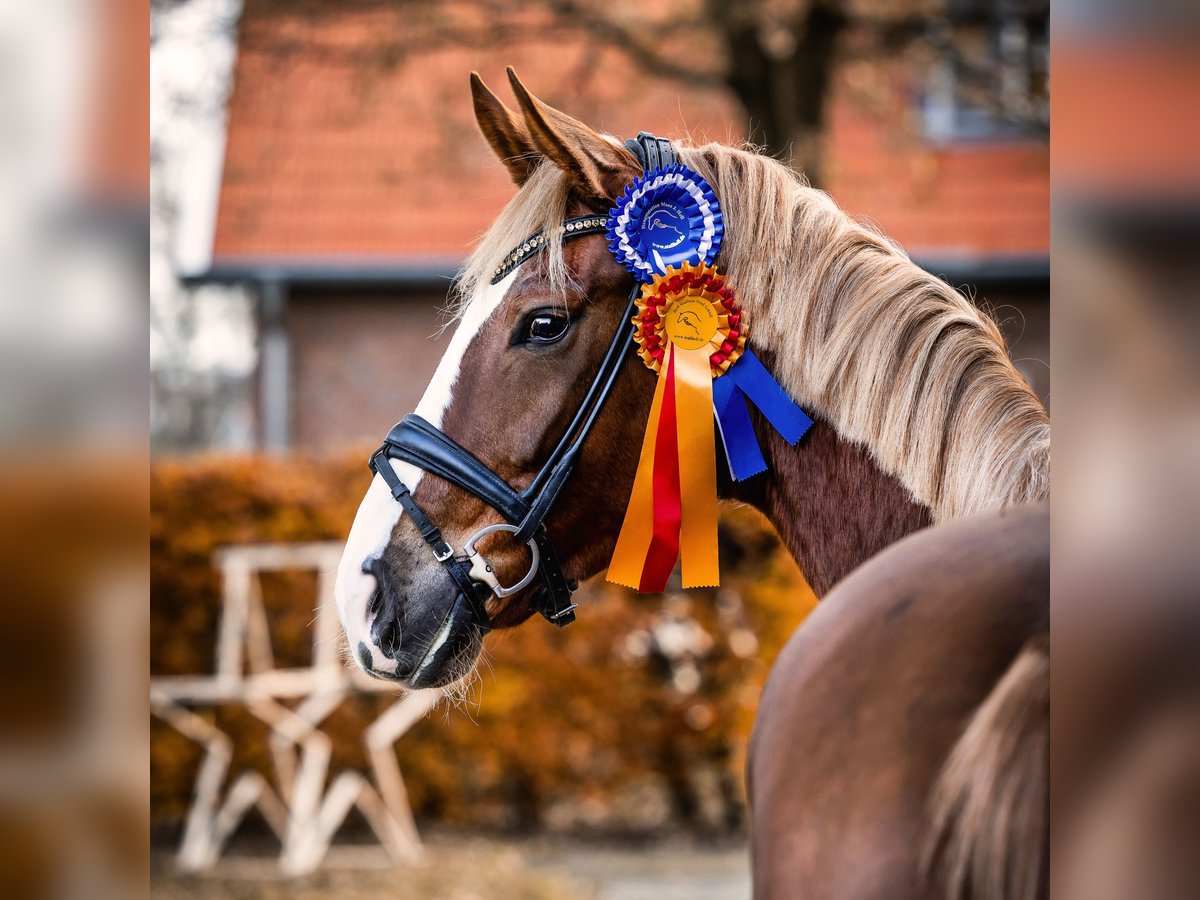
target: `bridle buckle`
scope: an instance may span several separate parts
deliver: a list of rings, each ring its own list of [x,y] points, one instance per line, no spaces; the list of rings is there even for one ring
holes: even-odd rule
[[[505,586],[500,583],[492,566],[485,557],[476,550],[475,545],[478,540],[489,534],[500,532],[517,533],[518,527],[508,524],[494,524],[481,529],[469,538],[464,545],[463,552],[470,562],[469,577],[488,585],[496,596],[502,598],[516,593],[530,584],[537,574],[540,562],[540,553],[533,538],[526,542],[532,557],[530,569],[520,581],[513,585]]]
[[[553,613],[546,615],[550,620],[555,621],[564,617],[574,612],[578,608],[578,604],[572,603],[564,608]]]

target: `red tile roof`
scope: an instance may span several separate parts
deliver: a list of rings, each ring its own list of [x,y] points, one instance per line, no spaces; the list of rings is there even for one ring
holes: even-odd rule
[[[265,16],[250,2],[244,18],[229,112],[227,147],[214,246],[217,262],[245,256],[395,257],[460,256],[512,194],[511,184],[474,128],[466,74],[476,68],[501,96],[508,96],[503,65],[512,64],[541,98],[610,133],[626,136],[642,131],[724,140],[740,137],[738,107],[725,92],[647,78],[622,53],[567,41],[553,47],[520,45],[510,50],[440,48],[395,61],[376,38],[404,28],[397,8],[362,9],[314,18],[276,6]],[[847,210],[871,218],[915,253],[967,250],[974,253],[1045,252],[1048,248],[1049,176],[1045,142],[936,150],[903,133],[905,126],[871,117],[846,100],[835,99],[828,137],[826,186]]]
[[[1200,88],[1200,68],[1190,35],[1167,37],[1121,33],[1113,36],[1059,41],[1054,45],[1052,78],[1056,90],[1054,144],[1055,177],[1067,191],[1085,190],[1109,197],[1131,194],[1153,199],[1193,198],[1200,185],[1200,119],[1195,115]]]
[[[958,255],[1048,254],[1050,190],[1048,141],[1036,139],[932,144],[923,138],[901,71],[895,73],[890,93],[867,110],[862,102],[853,100],[843,80],[832,98],[828,125],[825,186],[842,207],[878,225],[915,255],[942,256]]]

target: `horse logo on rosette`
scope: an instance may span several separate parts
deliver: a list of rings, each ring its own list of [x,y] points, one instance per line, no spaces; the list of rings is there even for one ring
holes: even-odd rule
[[[673,302],[665,311],[665,329],[670,340],[681,348],[691,350],[705,346],[713,337],[718,327],[718,319],[716,311],[711,303],[703,297],[691,295],[681,297]]]
[[[694,312],[686,311],[677,316],[680,328],[687,328],[698,340],[700,337],[700,325]]]
[[[667,251],[679,246],[687,237],[687,221],[683,212],[676,206],[670,203],[660,202],[651,206],[644,219],[644,227],[647,241],[654,250]]]

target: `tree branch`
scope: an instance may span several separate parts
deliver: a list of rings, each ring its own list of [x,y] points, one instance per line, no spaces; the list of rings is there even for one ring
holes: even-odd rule
[[[657,51],[653,44],[620,23],[599,13],[589,6],[568,0],[546,0],[545,7],[557,15],[567,20],[572,26],[589,33],[628,55],[650,74],[703,86],[722,86],[724,82],[721,71],[698,69],[683,65]],[[699,26],[697,20],[674,20],[660,25],[654,33],[660,36]]]

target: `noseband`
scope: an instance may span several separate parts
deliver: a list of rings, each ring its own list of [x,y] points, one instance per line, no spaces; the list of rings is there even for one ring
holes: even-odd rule
[[[575,620],[572,594],[578,584],[565,576],[544,524],[560,492],[576,467],[580,452],[614,386],[620,370],[633,345],[629,328],[640,286],[635,282],[611,342],[582,402],[560,440],[528,487],[518,492],[471,453],[417,414],[408,414],[390,430],[383,444],[371,457],[369,467],[383,479],[433,553],[471,605],[478,625],[486,630],[491,624],[484,605],[490,596],[505,597],[526,587],[540,574],[542,582],[530,606],[557,627]],[[508,523],[484,527],[466,540],[459,554],[421,509],[388,460],[407,462],[470,493],[500,513]],[[501,585],[490,562],[477,551],[475,544],[487,535],[504,531],[530,548],[532,566],[517,584]],[[675,156],[669,142],[644,132],[625,144],[647,172],[675,163]],[[492,284],[498,283],[519,265],[546,246],[547,236],[538,232],[512,251],[493,275]],[[607,216],[592,215],[566,219],[562,229],[562,241],[606,231]]]

